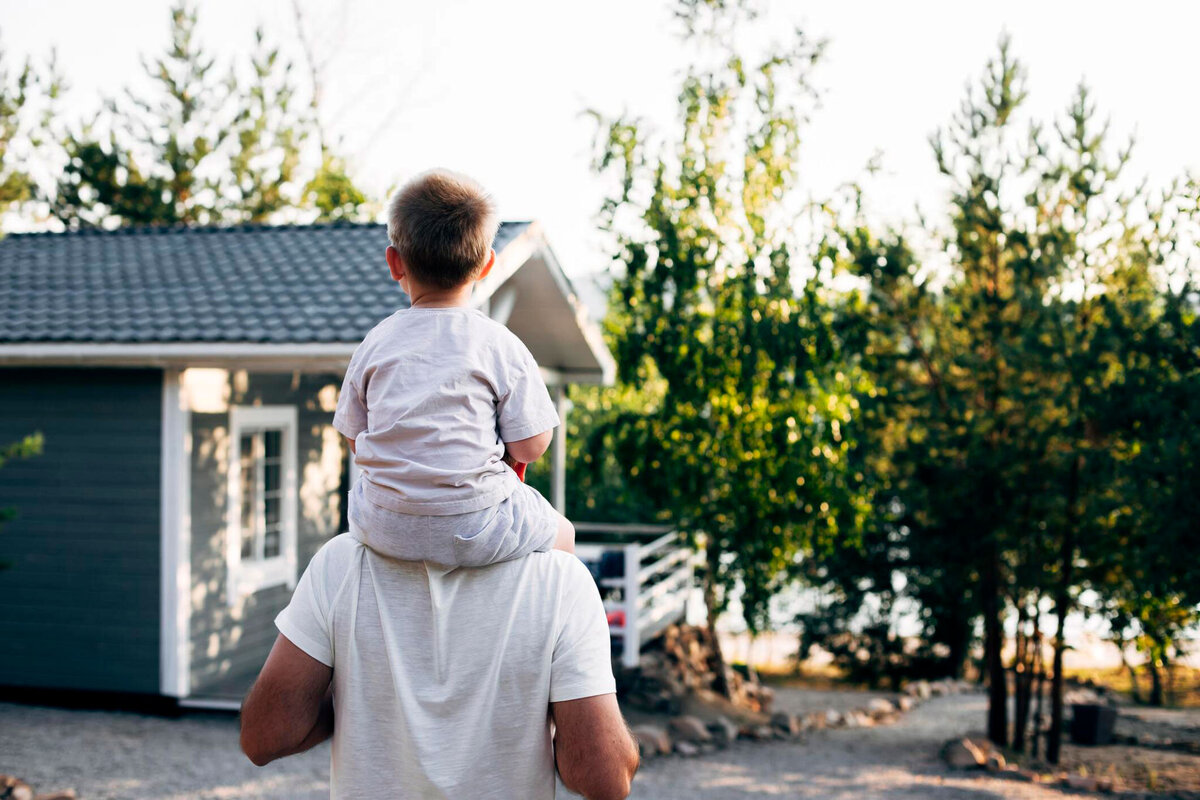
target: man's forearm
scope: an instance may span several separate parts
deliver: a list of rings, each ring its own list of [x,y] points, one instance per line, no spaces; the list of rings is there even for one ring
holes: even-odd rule
[[[278,754],[276,758],[292,755],[306,751],[327,740],[333,735],[335,721],[334,717],[333,688],[331,684],[321,704],[317,719],[312,728],[304,738],[291,750]]]

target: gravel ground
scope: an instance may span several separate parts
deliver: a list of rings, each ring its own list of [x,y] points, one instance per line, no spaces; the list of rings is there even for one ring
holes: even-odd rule
[[[175,800],[241,799],[302,800],[328,797],[328,745],[257,770],[237,750],[237,721],[227,714],[189,714],[179,720],[125,713],[78,711],[0,704],[0,773],[17,774],[41,792],[74,788],[81,800],[168,798]],[[947,772],[935,756],[943,740],[979,728],[986,700],[979,694],[933,699],[891,726],[869,729],[823,731],[812,734],[806,743],[739,743],[728,750],[689,759],[670,757],[647,762],[635,780],[633,796],[639,800],[737,800],[741,798],[927,798],[931,800],[1062,799],[1054,790],[982,776],[974,777]],[[789,707],[808,707],[812,697],[788,696],[780,702]],[[780,690],[786,696],[798,690]]]

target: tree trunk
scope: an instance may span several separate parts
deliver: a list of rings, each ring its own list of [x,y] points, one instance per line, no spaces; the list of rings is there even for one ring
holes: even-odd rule
[[[706,541],[706,567],[703,579],[703,593],[706,606],[706,623],[711,637],[713,650],[716,660],[715,678],[712,689],[726,697],[730,697],[730,690],[726,676],[726,665],[716,627],[718,612],[717,592],[719,561],[719,552]]]
[[[1039,755],[1044,717],[1045,671],[1044,656],[1044,644],[1039,622],[1035,622],[1036,707],[1034,714],[1033,733],[1031,745],[1031,754],[1035,759]]]
[[[1143,699],[1141,695],[1137,672],[1134,666],[1128,659],[1125,651],[1126,643],[1122,640],[1120,643],[1122,664],[1129,673],[1131,684],[1131,697],[1134,703],[1139,705],[1143,703]]]
[[[1149,701],[1150,705],[1156,707],[1163,707],[1165,698],[1164,696],[1162,676],[1158,661],[1156,652],[1152,652],[1150,657],[1147,662],[1147,667],[1150,673],[1151,679],[1151,691]]]
[[[1063,700],[1064,687],[1063,658],[1065,646],[1065,624],[1069,609],[1075,550],[1075,532],[1081,463],[1081,456],[1076,455],[1072,462],[1068,480],[1067,517],[1062,538],[1060,561],[1060,582],[1056,590],[1055,600],[1057,621],[1057,628],[1054,646],[1054,672],[1052,688],[1051,723],[1047,745],[1047,761],[1052,764],[1059,764],[1064,717]]]
[[[1017,752],[1023,752],[1025,748],[1026,734],[1029,718],[1032,681],[1032,640],[1027,630],[1028,613],[1025,607],[1019,604],[1018,609],[1017,637],[1018,647],[1014,667],[1015,699],[1014,728],[1012,746]]]
[[[1002,598],[1000,591],[1000,555],[995,533],[991,533],[982,581],[985,634],[985,670],[987,675],[989,703],[988,707],[987,734],[991,741],[1001,746],[1007,746],[1008,723],[1007,718],[1007,677],[1002,658],[1003,631]]]

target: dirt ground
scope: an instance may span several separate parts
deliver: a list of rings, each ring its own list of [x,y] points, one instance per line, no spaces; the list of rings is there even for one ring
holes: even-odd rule
[[[328,797],[329,745],[258,769],[237,751],[237,721],[232,715],[192,713],[177,719],[118,712],[80,711],[0,703],[0,772],[20,776],[40,791],[75,790],[81,800],[311,800]],[[672,756],[646,762],[636,778],[632,797],[641,800],[759,800],[770,797],[791,798],[915,800],[1047,800],[1066,797],[1057,789],[1008,781],[986,773],[950,772],[936,756],[943,740],[980,731],[986,700],[976,693],[932,699],[890,726],[812,732],[804,742],[738,743],[727,749],[688,759]],[[1098,757],[1154,769],[1161,789],[1186,787],[1185,775],[1200,775],[1200,756],[1137,748],[1066,748],[1066,758],[1083,757],[1095,770]],[[870,694],[779,689],[776,705],[791,711],[859,707],[869,700]]]

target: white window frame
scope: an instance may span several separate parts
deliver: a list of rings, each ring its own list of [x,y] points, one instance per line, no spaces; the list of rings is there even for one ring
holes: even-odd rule
[[[231,406],[229,413],[229,451],[227,476],[227,525],[226,550],[228,585],[228,604],[233,606],[254,593],[270,587],[284,585],[293,589],[296,584],[297,562],[297,512],[298,490],[297,435],[298,423],[296,406],[276,405],[272,406]],[[243,435],[266,430],[281,430],[281,472],[280,555],[268,559],[243,562],[241,557],[242,537],[242,522],[241,439]]]

